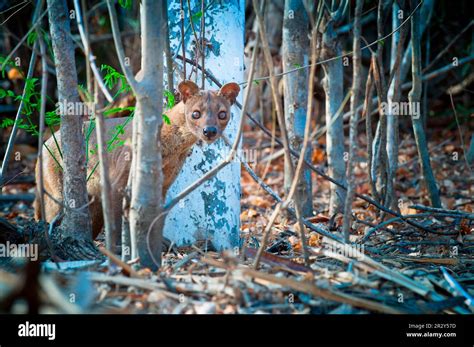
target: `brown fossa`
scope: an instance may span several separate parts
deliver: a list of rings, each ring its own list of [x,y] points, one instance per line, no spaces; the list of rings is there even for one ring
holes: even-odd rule
[[[161,135],[163,171],[163,197],[179,173],[193,145],[199,140],[209,143],[213,142],[221,136],[230,119],[231,113],[230,108],[235,102],[241,88],[235,83],[227,83],[218,91],[200,90],[196,84],[190,81],[184,81],[179,84],[178,89],[181,95],[181,101],[166,113],[170,120],[170,124],[163,124]],[[130,169],[133,122],[129,122],[124,128],[124,133],[119,136],[124,141],[124,145],[116,148],[108,153],[109,176],[112,186],[112,203],[116,225],[121,226],[122,205],[124,190],[126,186]],[[62,201],[63,176],[62,171],[49,152],[43,147],[43,178],[45,191],[58,201]],[[103,228],[103,218],[101,202],[101,189],[99,169],[97,168],[87,182],[87,189],[89,197],[93,234],[94,239]],[[60,212],[61,206],[45,194],[45,214],[44,218],[48,223]],[[110,118],[105,120],[106,139],[110,139],[111,135],[115,132],[116,127],[124,123],[124,118]],[[56,158],[60,158],[58,149],[52,137],[47,140],[46,144]],[[87,168],[88,175],[97,164],[99,157],[95,154],[89,157]],[[41,218],[41,210],[38,197],[34,203],[36,221]],[[94,131],[89,140],[88,148],[95,148],[97,141]],[[60,144],[60,134],[58,130],[54,135]],[[36,180],[39,180],[37,162],[36,171]]]

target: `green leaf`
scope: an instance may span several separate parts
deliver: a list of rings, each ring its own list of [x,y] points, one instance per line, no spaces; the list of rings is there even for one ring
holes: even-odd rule
[[[31,32],[30,33],[27,38],[27,43],[30,47],[33,46],[33,45],[36,40],[38,35],[37,34],[36,30],[35,30]]]
[[[123,8],[128,9],[126,10],[131,9],[132,3],[132,1],[130,0],[119,0],[119,5]]]
[[[164,95],[167,99],[167,103],[166,107],[167,109],[171,109],[175,104],[175,98],[174,94],[170,91],[168,90],[164,90]]]
[[[194,21],[199,20],[202,16],[202,11],[200,11],[192,15],[192,20]]]
[[[121,107],[113,108],[104,112],[104,115],[107,116],[111,114],[113,114],[124,111],[128,111],[133,112],[135,110],[135,106],[131,106],[129,107]]]
[[[169,125],[171,124],[171,122],[168,116],[164,114],[162,116],[164,123],[165,123]]]
[[[104,82],[107,87],[111,89],[115,88],[120,82],[120,86],[114,98],[118,95],[122,93],[127,93],[131,91],[131,88],[127,81],[125,76],[117,71],[112,67],[108,65],[104,64],[100,67],[102,71],[105,71]]]
[[[2,66],[1,73],[2,73],[2,77],[5,78],[5,69],[7,66],[11,66],[11,67],[15,66],[14,62],[10,59],[7,60],[6,57],[0,56],[0,65]]]
[[[13,119],[8,118],[4,118],[1,124],[0,123],[0,128],[6,128],[14,125],[14,123],[15,123]]]
[[[59,115],[57,114],[55,110],[54,111],[50,111],[46,112],[45,117],[45,121],[46,125],[51,126],[56,126],[60,125],[61,120]]]
[[[105,26],[107,21],[105,16],[101,16],[100,15],[99,20],[98,22],[101,27]]]

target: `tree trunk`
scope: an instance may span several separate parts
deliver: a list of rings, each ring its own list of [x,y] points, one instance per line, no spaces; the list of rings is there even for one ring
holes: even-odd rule
[[[302,1],[298,0],[285,0],[285,6],[283,24],[282,57],[283,55],[283,72],[291,70],[299,66],[304,66],[308,64],[309,39],[307,34],[309,23],[308,17]],[[286,126],[288,130],[288,135],[291,148],[297,151],[301,151],[302,143],[304,136],[306,117],[308,74],[308,69],[302,69],[297,72],[284,75],[284,107]],[[306,217],[312,215],[312,194],[311,173],[309,169],[305,168],[302,173],[297,189],[297,195],[300,199],[302,216]],[[285,192],[288,193],[292,182],[293,177],[290,176],[287,162],[285,162],[285,177],[284,175]],[[306,154],[306,159],[311,160],[311,147],[310,145]],[[296,166],[296,159],[293,159],[293,166]]]
[[[392,183],[389,187],[392,189],[387,192],[387,198],[390,203],[389,207],[397,209],[398,204],[394,187],[395,187],[396,173],[398,166],[399,127],[399,116],[392,113],[389,107],[389,112],[387,115],[387,151],[389,171],[388,176],[388,181]],[[389,86],[387,97],[388,104],[396,103],[400,102],[401,91],[400,76],[400,68],[395,66],[396,61],[401,59],[402,47],[399,48],[401,37],[400,31],[396,31],[392,37],[390,63],[390,69],[394,76]],[[399,16],[400,6],[395,0],[392,5],[392,31],[400,25],[401,21]]]
[[[132,187],[130,207],[130,229],[132,237],[132,258],[139,257],[141,265],[148,267],[155,270],[161,266],[161,255],[163,226],[157,223],[152,225],[153,220],[161,214],[162,202],[162,186],[163,182],[162,167],[161,144],[162,111],[163,107],[163,57],[166,30],[163,11],[159,3],[152,0],[145,0],[142,4],[141,11],[142,65],[142,79],[137,81],[136,106],[134,124],[136,131],[133,141],[133,146],[136,150],[136,164],[132,180]]]
[[[83,114],[69,114],[65,112],[61,117],[61,125],[60,129],[61,139],[61,147],[63,155],[63,190],[64,216],[62,224],[65,233],[76,238],[92,239],[91,226],[86,185],[85,146],[82,129],[83,121]],[[71,38],[69,14],[65,0],[47,0],[51,37],[56,69],[59,103],[64,105],[72,103],[79,105],[80,101],[77,86],[78,86],[73,43]]]
[[[412,111],[412,120],[414,133],[418,151],[419,160],[424,182],[428,191],[430,202],[433,207],[441,207],[441,202],[438,188],[432,171],[426,137],[421,116],[422,115],[415,115]],[[409,101],[412,106],[416,104],[419,107],[422,92],[421,69],[421,49],[420,45],[421,35],[419,27],[420,19],[420,14],[417,10],[411,19],[411,27],[412,67],[412,88],[408,95]]]
[[[328,174],[336,180],[343,184],[345,183],[344,140],[343,117],[341,116],[334,120],[338,110],[343,100],[343,66],[341,58],[323,64],[325,75],[323,82],[323,86],[326,94],[326,125],[327,127],[326,140],[328,163]],[[325,59],[341,55],[341,49],[336,32],[333,27],[334,21],[332,20],[326,25],[326,30],[323,35],[323,50],[326,54],[322,57]],[[331,185],[330,207],[329,212],[331,215],[338,212],[343,212],[346,193],[343,189],[334,185]]]
[[[350,229],[352,216],[352,204],[355,193],[355,184],[354,169],[356,162],[355,160],[357,147],[358,123],[359,118],[357,108],[360,96],[361,80],[361,49],[360,45],[361,27],[360,20],[363,4],[363,0],[357,0],[356,3],[354,19],[353,40],[353,79],[351,101],[350,107],[351,107],[350,129],[349,144],[349,152],[347,173],[348,187],[347,195],[345,203],[345,207],[343,225],[344,241],[349,242]]]

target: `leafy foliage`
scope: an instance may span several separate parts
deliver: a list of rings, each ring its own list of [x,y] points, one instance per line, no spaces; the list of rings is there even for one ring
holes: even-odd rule
[[[100,70],[105,72],[104,81],[105,85],[110,89],[113,89],[119,86],[118,92],[114,95],[114,99],[119,94],[131,92],[132,90],[126,79],[126,77],[122,74],[109,65],[103,64]]]

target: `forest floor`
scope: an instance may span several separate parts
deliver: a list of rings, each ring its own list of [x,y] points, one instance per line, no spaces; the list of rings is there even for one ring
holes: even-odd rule
[[[276,220],[258,271],[252,265],[266,225],[276,203],[242,168],[241,235],[245,245],[240,253],[206,251],[204,243],[168,251],[160,274],[127,266],[109,271],[97,261],[68,262],[61,270],[52,262],[45,263],[39,282],[43,290],[41,312],[166,313],[366,313],[371,312],[396,313],[474,313],[474,302],[468,300],[474,296],[474,214],[474,176],[464,160],[462,148],[453,143],[459,143],[459,133],[455,128],[436,131],[430,138],[432,165],[440,188],[444,209],[462,211],[459,215],[443,215],[415,209],[411,205],[429,205],[423,188],[414,140],[410,135],[401,134],[400,159],[396,189],[399,199],[401,212],[405,215],[420,215],[415,220],[438,232],[455,232],[451,237],[421,231],[400,221],[382,226],[378,210],[362,200],[355,200],[353,213],[357,219],[350,239],[359,245],[344,252],[335,244],[313,232],[307,233],[310,255],[309,264],[303,262],[295,220],[282,213]],[[279,151],[257,132],[248,130],[245,134],[244,148],[260,148],[258,164],[250,165],[276,193],[283,197],[283,157],[273,155]],[[340,233],[343,216],[328,216],[329,182],[313,174],[314,202],[315,215],[308,220],[331,233]],[[30,225],[33,213],[29,202],[0,202],[0,216],[21,228]],[[365,143],[361,135],[356,169],[357,193],[370,194],[367,172]],[[22,284],[18,271],[7,271],[0,268],[0,290],[4,293]],[[9,184],[3,188],[3,194],[30,194],[34,192],[34,182],[24,179],[21,183]],[[24,171],[20,177],[33,175],[36,150],[25,148],[26,167],[12,167],[12,172]],[[314,147],[312,158],[314,165],[326,166],[325,143],[323,136]],[[20,312],[25,308],[18,304],[11,311]],[[371,235],[361,242],[368,231]],[[375,232],[370,229],[379,226]],[[10,264],[14,268],[20,265]]]

